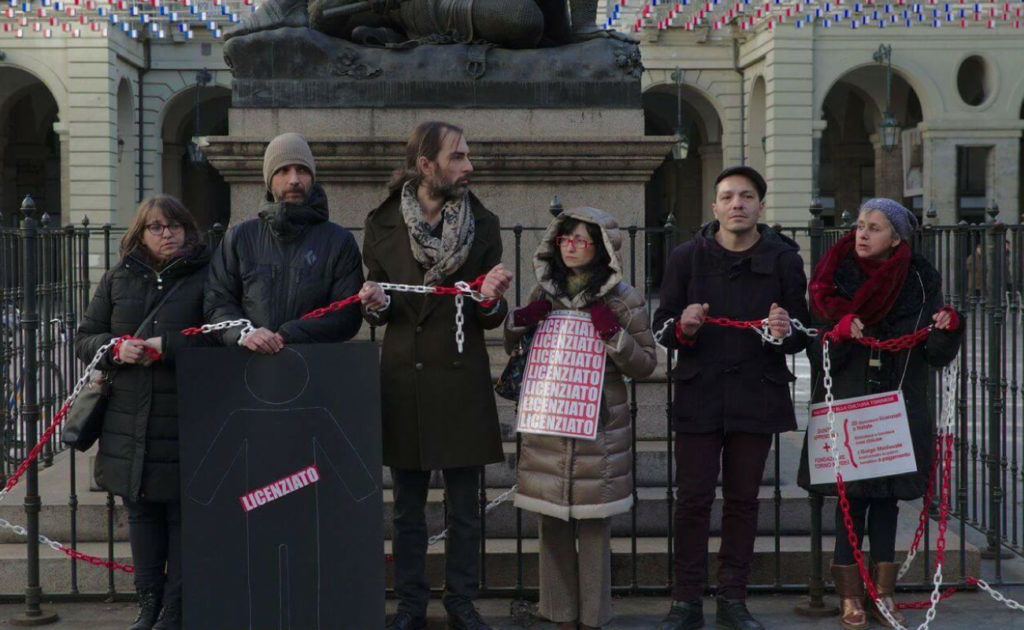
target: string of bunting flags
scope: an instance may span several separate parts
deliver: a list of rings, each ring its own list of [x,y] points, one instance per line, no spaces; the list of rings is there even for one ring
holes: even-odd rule
[[[59,35],[77,38],[87,35],[107,37],[113,29],[133,39],[141,38],[192,40],[196,31],[206,31],[214,38],[222,38],[225,30],[259,7],[255,0],[151,0],[139,1],[117,0],[6,0],[0,12],[1,31],[19,38],[31,35],[49,38]]]
[[[642,3],[632,0],[615,0],[609,7],[603,28],[640,32],[646,28],[664,30],[675,27],[691,30],[706,26],[716,31],[734,24],[742,31],[755,30],[764,25],[770,30],[788,23],[798,29],[815,24],[823,28],[860,28],[925,27],[933,29],[948,27],[964,29],[972,27],[1020,29],[1024,19],[1024,0],[979,3],[960,0],[953,2],[934,0],[915,2],[904,0],[831,0],[827,1],[807,0],[682,0],[671,2],[664,0],[648,0]]]

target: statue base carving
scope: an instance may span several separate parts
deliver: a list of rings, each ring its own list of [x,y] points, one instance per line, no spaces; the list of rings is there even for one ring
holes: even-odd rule
[[[510,50],[486,44],[402,45],[388,48],[363,46],[307,28],[280,28],[229,39],[223,53],[234,74],[232,102],[233,108],[297,108],[422,107],[503,109],[508,108],[569,109],[592,107],[611,109],[637,109],[641,107],[640,75],[643,69],[637,44],[614,38],[601,38],[553,48]]]

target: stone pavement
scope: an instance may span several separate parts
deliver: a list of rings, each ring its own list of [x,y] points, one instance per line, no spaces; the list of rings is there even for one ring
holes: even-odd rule
[[[957,630],[990,628],[1024,630],[1024,612],[1015,612],[995,602],[985,593],[963,593],[941,603],[938,616],[930,627],[936,630]],[[135,607],[134,603],[56,603],[43,606],[46,611],[56,611],[60,616],[58,623],[46,627],[64,630],[124,630],[134,618]],[[784,630],[839,629],[837,617],[814,619],[797,616],[791,611],[803,600],[800,595],[752,595],[749,601],[750,608],[769,630]],[[604,630],[638,630],[652,628],[666,611],[669,603],[666,598],[649,597],[616,598],[615,605],[616,617]],[[523,630],[524,626],[514,624],[509,615],[510,602],[506,599],[489,599],[480,601],[480,610],[496,630]],[[428,630],[446,630],[443,609],[439,601],[432,601]],[[8,628],[7,620],[22,609],[22,605],[0,605],[0,627]],[[705,599],[706,628],[714,628],[714,602]],[[1024,586],[1004,589],[1006,595],[1019,599],[1024,598]],[[530,630],[554,630],[555,624],[538,621],[529,626]],[[911,629],[924,621],[924,613],[912,611],[910,615]],[[901,594],[902,599],[924,599],[924,593]],[[395,608],[395,601],[388,601],[389,612]],[[825,601],[835,604],[835,598],[830,595]]]

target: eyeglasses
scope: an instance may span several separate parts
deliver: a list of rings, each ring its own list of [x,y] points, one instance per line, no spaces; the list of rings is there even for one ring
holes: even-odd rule
[[[163,234],[164,230],[167,229],[172,233],[176,233],[181,231],[185,228],[182,224],[178,223],[165,224],[157,223],[146,224],[145,228],[149,233],[155,236],[159,236]]]
[[[576,248],[581,249],[587,249],[592,245],[592,241],[587,240],[580,237],[559,236],[554,240],[559,247],[565,247],[571,245]]]

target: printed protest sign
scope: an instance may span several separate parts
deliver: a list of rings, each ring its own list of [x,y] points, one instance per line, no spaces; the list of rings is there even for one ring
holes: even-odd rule
[[[840,452],[840,471],[845,481],[884,477],[917,471],[903,394],[898,391],[839,400],[833,403],[835,414],[835,429],[838,435],[836,446]],[[808,462],[812,484],[835,483],[833,455],[830,451],[828,429],[828,409],[825,403],[812,404],[808,432]]]
[[[575,311],[555,311],[539,325],[532,342],[520,394],[517,430],[526,433],[535,433],[593,440],[596,436],[605,370],[606,356],[603,341],[598,337],[588,314]]]

